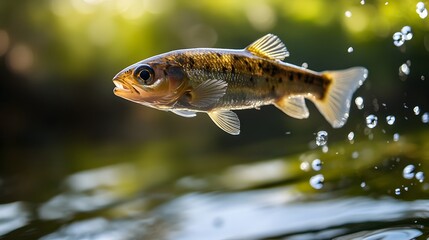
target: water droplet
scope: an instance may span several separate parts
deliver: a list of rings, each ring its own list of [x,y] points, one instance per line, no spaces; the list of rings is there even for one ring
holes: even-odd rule
[[[425,9],[419,14],[420,18],[424,19],[425,18],[428,16],[428,11],[429,10]]]
[[[409,66],[405,63],[400,66],[399,71],[400,75],[408,75],[410,74],[410,70]]]
[[[347,50],[348,53],[352,53],[354,51],[353,47],[349,47]]]
[[[426,8],[425,9],[425,4],[422,2],[418,2],[416,5],[416,11],[420,18],[424,19],[425,18],[428,16],[428,12]]]
[[[423,182],[425,177],[423,172],[420,171],[415,174],[415,178],[421,183]]]
[[[412,179],[414,177],[415,173],[415,166],[411,164],[409,165],[407,165],[403,170],[403,177],[406,179]]]
[[[355,103],[358,109],[360,110],[364,108],[364,104],[363,99],[362,97],[356,97],[355,99]]]
[[[328,133],[325,131],[319,131],[317,134],[316,138],[316,142],[317,146],[322,146],[326,145],[326,144],[328,140]]]
[[[365,3],[365,0],[361,0],[360,3],[362,5],[366,4]]]
[[[324,176],[322,174],[318,174],[316,175],[311,177],[309,181],[310,185],[315,189],[321,189],[323,187],[324,183]]]
[[[391,115],[390,115],[386,117],[386,121],[389,125],[393,125],[394,124],[396,119],[395,120],[395,116]]]
[[[372,129],[373,128],[377,125],[378,120],[377,116],[376,116],[372,114],[366,117],[366,123],[367,127]]]
[[[352,14],[351,11],[347,10],[346,12],[345,10],[345,16],[349,18],[353,15]]]
[[[429,121],[429,113],[428,112],[424,112],[426,113],[422,114],[421,119],[423,123],[428,123]]]
[[[403,45],[405,41],[405,39],[404,35],[400,32],[395,32],[393,35],[393,42],[395,46],[399,47]]]
[[[355,151],[352,153],[352,158],[355,159],[357,159],[359,156],[359,152]]]
[[[366,183],[367,182],[361,182],[360,186],[361,188],[365,188],[367,186]]]
[[[400,135],[397,133],[396,132],[393,136],[393,141],[397,142],[399,139]]]
[[[304,68],[308,68],[308,63],[304,62],[304,64],[303,62],[301,66]]]
[[[303,161],[300,165],[300,169],[303,171],[308,172],[310,169],[310,165],[309,163],[305,161],[304,163]]]
[[[322,148],[322,152],[325,153],[327,153],[329,150],[328,146],[326,145],[325,144]]]
[[[421,10],[425,9],[425,4],[422,2],[418,2],[416,5],[416,10],[422,11]]]
[[[395,190],[395,194],[398,195],[402,194],[401,193],[401,192],[400,188],[396,188]]]
[[[411,29],[411,27],[409,26],[404,26],[401,30],[402,35],[403,33],[404,39],[405,40],[411,40],[413,36]]]
[[[322,161],[320,159],[316,159],[312,161],[311,165],[313,170],[316,171],[320,171],[322,168]]]
[[[415,106],[413,109],[413,111],[415,115],[419,115],[420,114],[420,110],[419,106]]]
[[[349,141],[353,141],[354,139],[354,135],[355,137],[354,132],[350,132],[347,137]]]

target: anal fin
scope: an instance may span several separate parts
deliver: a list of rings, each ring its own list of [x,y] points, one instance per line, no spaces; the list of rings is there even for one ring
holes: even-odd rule
[[[238,117],[234,112],[227,110],[219,110],[217,111],[212,111],[208,112],[208,115],[217,126],[226,132],[233,135],[238,135],[240,132],[240,122]]]
[[[308,118],[309,116],[309,112],[307,106],[306,108],[305,100],[303,96],[290,96],[288,97],[284,97],[275,102],[274,105],[279,109],[288,115],[294,118],[301,119]]]

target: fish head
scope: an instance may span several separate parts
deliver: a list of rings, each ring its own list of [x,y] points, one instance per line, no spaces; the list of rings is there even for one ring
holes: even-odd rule
[[[165,109],[167,110],[172,107],[177,100],[183,93],[186,86],[186,75],[181,67],[168,62],[158,61],[142,61],[124,69],[113,78],[113,83],[115,84],[114,93],[117,96],[140,104],[159,109]]]

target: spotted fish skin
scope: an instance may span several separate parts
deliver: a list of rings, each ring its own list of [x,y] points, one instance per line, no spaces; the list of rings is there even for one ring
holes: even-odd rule
[[[362,67],[356,67],[344,70],[317,72],[281,61],[290,54],[283,43],[274,35],[268,34],[242,50],[203,48],[178,50],[155,56],[134,64],[118,73],[113,80],[116,86],[114,92],[118,96],[140,104],[161,110],[169,111],[185,117],[194,117],[197,112],[207,112],[218,127],[231,134],[236,135],[240,133],[240,124],[237,116],[232,110],[256,108],[266,105],[272,104],[290,116],[299,119],[307,118],[309,114],[304,98],[311,100],[317,107],[322,114],[333,127],[340,127],[344,125],[347,119],[352,95],[367,77],[368,71]]]
[[[208,79],[223,79],[228,85],[225,95],[210,108],[223,108],[233,110],[251,108],[255,108],[265,105],[274,103],[276,99],[286,96],[302,95],[309,94],[318,99],[322,100],[332,80],[327,76],[307,69],[282,62],[259,57],[245,51],[236,51],[217,49],[197,49],[191,50],[173,51],[171,55],[166,57],[169,61],[179,63],[188,77],[190,82],[195,86]],[[200,110],[211,110],[209,108]]]

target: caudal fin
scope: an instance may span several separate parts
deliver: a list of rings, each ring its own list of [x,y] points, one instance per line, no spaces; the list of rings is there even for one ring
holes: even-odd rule
[[[315,100],[314,102],[321,113],[334,128],[338,128],[343,126],[348,118],[351,101],[352,96],[356,89],[362,85],[368,74],[368,69],[361,67],[355,67],[337,71],[326,71],[321,73],[333,81],[327,90],[326,97],[321,100]]]

